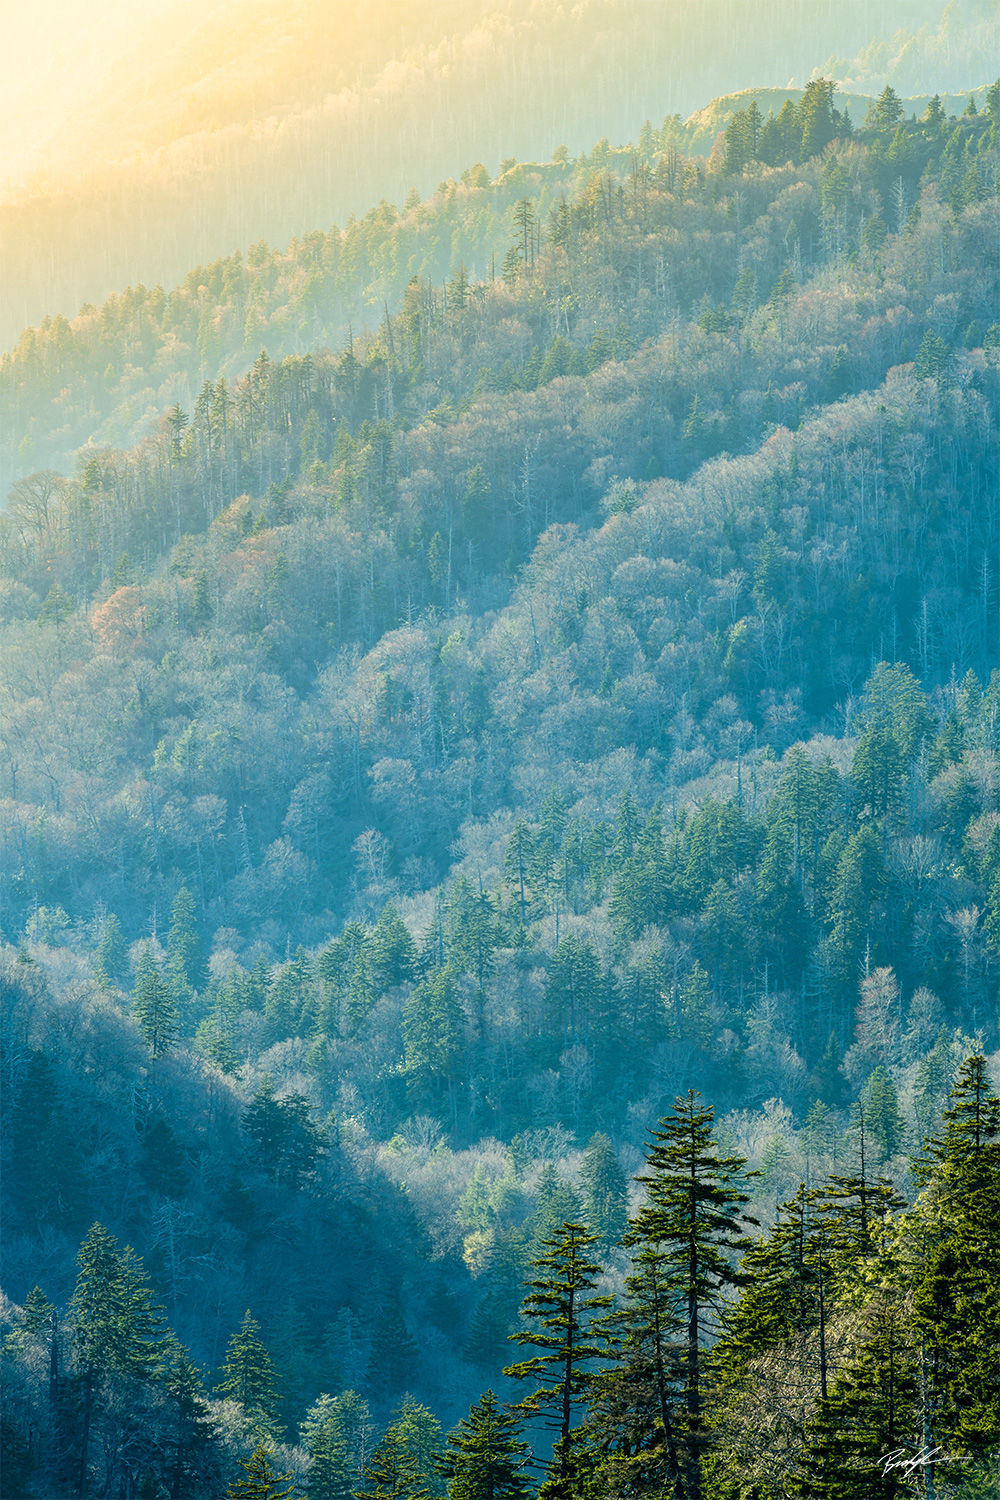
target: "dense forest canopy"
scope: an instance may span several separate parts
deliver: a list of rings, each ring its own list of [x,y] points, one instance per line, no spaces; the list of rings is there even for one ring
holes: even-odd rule
[[[896,1497],[994,1493],[998,1434],[1000,847],[1000,83],[913,112],[887,84],[857,119],[823,75],[769,110],[744,93],[702,155],[677,119],[644,126],[636,145],[465,171],[427,198],[197,267],[170,294],[139,284],[73,319],[49,319],[2,358],[5,461],[17,475],[0,523],[0,954],[5,1180],[3,1465],[11,1495],[409,1497]]]
[[[170,6],[82,5],[80,0],[43,0],[6,19],[8,83],[0,97],[0,124],[5,144],[0,220],[5,272],[0,284],[0,343],[48,315],[71,315],[130,282],[171,285],[192,266],[265,239],[275,244],[362,213],[384,197],[401,203],[414,183],[422,197],[479,158],[495,173],[502,159],[545,159],[561,143],[575,156],[599,136],[629,140],[644,117],[687,116],[711,97],[754,83],[803,87],[824,57],[823,76],[849,79],[853,93],[877,95],[888,82],[903,96],[953,92],[990,82],[997,0],[880,0],[876,23],[868,0],[681,0],[651,7],[643,0],[586,0],[568,7],[541,0],[436,0],[418,7],[401,0],[282,0],[175,0]]]

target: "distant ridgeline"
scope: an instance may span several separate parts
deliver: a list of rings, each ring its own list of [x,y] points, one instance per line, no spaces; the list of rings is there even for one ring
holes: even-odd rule
[[[876,119],[878,102],[864,96],[842,96],[820,81],[808,90],[750,90],[718,99],[685,122],[673,115],[658,129],[644,123],[636,146],[612,147],[606,139],[573,161],[559,149],[550,163],[502,163],[495,181],[480,162],[422,202],[413,191],[401,210],[384,202],[357,221],[294,239],[284,252],[260,244],[191,271],[175,289],[133,287],[70,320],[60,315],[24,332],[14,349],[0,358],[0,505],[14,480],[42,467],[71,471],[78,450],[141,440],[176,401],[190,411],[204,382],[243,376],[263,347],[272,359],[345,344],[398,312],[411,280],[436,289],[462,273],[478,283],[499,276],[511,249],[523,259],[551,241],[551,220],[565,202],[595,200],[609,176],[617,192],[638,179],[657,188],[657,214],[641,227],[656,238],[689,309],[699,295],[726,296],[723,281],[679,267],[671,233],[684,222],[685,179],[677,163],[712,155],[710,195],[716,200],[726,174],[747,167],[779,167],[811,158],[850,127],[869,149],[866,174],[885,200],[895,158],[887,120]],[[986,88],[967,97],[934,99],[934,131],[921,127],[904,130],[910,154],[899,174],[912,201],[922,172],[944,149],[943,118],[962,117],[961,130],[977,139],[966,112],[971,97],[989,121]],[[635,339],[657,334],[661,308],[646,319],[628,297],[627,314],[613,313]],[[926,114],[933,101],[921,97],[892,103],[892,125]],[[525,200],[530,201],[533,235],[530,247],[513,222]],[[571,296],[579,299],[581,266],[576,262]],[[746,122],[759,140],[741,144]],[[803,128],[816,116],[808,140]]]
[[[820,79],[774,112],[740,99],[706,155],[689,156],[681,122],[645,128],[636,148],[465,174],[424,202],[198,268],[172,293],[138,288],[25,335],[1,368],[8,464],[20,466],[0,523],[0,1024],[4,1161],[4,1488],[23,1496],[279,1496],[295,1480],[317,1500],[526,1495],[526,1441],[541,1454],[544,1499],[647,1495],[735,1500],[734,1475],[761,1496],[898,1499],[931,1454],[936,1497],[995,1491],[1000,1211],[995,1061],[1000,980],[1000,427],[999,82],[955,117],[932,98],[917,121],[888,88],[853,125]],[[48,467],[87,439],[70,478]]]
[[[800,106],[805,90],[793,88],[746,89],[714,99],[703,109],[692,114],[684,123],[684,139],[687,149],[696,154],[709,154],[720,131],[725,131],[733,116],[755,103],[765,119],[770,113],[778,117],[785,105]],[[934,97],[946,116],[963,116],[971,97],[979,110],[986,107],[988,87],[984,85],[962,95],[915,96],[901,99],[903,118],[913,121],[923,116]],[[855,129],[867,124],[879,101],[869,95],[843,91],[838,87],[834,101],[836,109],[846,115]]]

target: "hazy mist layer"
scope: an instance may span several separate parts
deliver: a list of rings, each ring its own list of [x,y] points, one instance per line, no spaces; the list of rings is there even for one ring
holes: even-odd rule
[[[167,11],[112,2],[97,13],[79,0],[49,0],[8,24],[8,75],[0,92],[0,125],[5,143],[0,222],[6,271],[0,302],[0,342],[9,343],[23,327],[55,312],[71,313],[127,282],[174,281],[193,264],[262,238],[274,241],[363,212],[382,196],[400,201],[414,183],[424,193],[480,156],[493,170],[504,157],[530,158],[563,142],[575,153],[603,134],[622,140],[634,137],[643,119],[690,113],[712,96],[756,82],[783,85],[828,65],[867,93],[882,76],[898,73],[902,92],[919,93],[932,70],[936,87],[972,87],[998,8],[989,0],[967,0],[940,23],[940,0],[884,0],[881,4],[675,0],[586,0],[571,9],[531,0],[436,0],[427,8],[381,0],[363,6],[290,0],[277,9],[261,0],[177,0]],[[890,45],[871,39],[907,27]]]

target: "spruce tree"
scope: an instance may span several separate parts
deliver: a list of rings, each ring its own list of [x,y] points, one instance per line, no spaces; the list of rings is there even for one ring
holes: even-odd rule
[[[913,1494],[912,1472],[907,1463],[920,1453],[919,1395],[916,1355],[899,1301],[889,1296],[870,1309],[868,1335],[845,1369],[838,1375],[831,1394],[817,1403],[795,1471],[788,1479],[785,1492],[799,1500],[896,1500]]]
[[[517,1405],[525,1415],[541,1414],[557,1434],[553,1458],[538,1495],[557,1500],[570,1500],[581,1468],[582,1454],[578,1420],[589,1389],[589,1378],[594,1364],[605,1352],[607,1338],[593,1317],[610,1304],[610,1297],[592,1294],[603,1269],[586,1255],[598,1239],[579,1223],[566,1222],[560,1231],[544,1242],[543,1252],[531,1263],[538,1274],[527,1282],[528,1291],[522,1303],[522,1315],[528,1326],[510,1336],[513,1341],[540,1352],[503,1370],[506,1377],[533,1382],[535,1389]]]
[[[895,1155],[902,1145],[905,1129],[905,1125],[899,1109],[898,1096],[894,1081],[885,1067],[880,1064],[870,1076],[863,1091],[863,1100],[867,1126],[881,1163]]]
[[[277,1099],[271,1078],[266,1074],[243,1115],[243,1129],[251,1142],[256,1163],[273,1178],[274,1183],[297,1188],[314,1176],[319,1158],[327,1146],[326,1131],[311,1120],[309,1103],[303,1095],[294,1093]]]
[[[291,1474],[277,1474],[271,1467],[271,1450],[264,1444],[259,1444],[249,1458],[241,1463],[247,1477],[234,1481],[227,1490],[228,1500],[293,1500],[296,1489]]]
[[[448,1500],[527,1500],[530,1488],[524,1471],[529,1451],[527,1443],[521,1439],[521,1423],[514,1414],[502,1408],[491,1389],[470,1407],[469,1413],[448,1436],[442,1472],[447,1480]]]
[[[630,1224],[626,1244],[654,1249],[661,1255],[664,1281],[683,1309],[685,1354],[684,1399],[685,1483],[689,1500],[701,1500],[701,1455],[705,1442],[702,1411],[703,1340],[719,1313],[726,1289],[740,1284],[741,1278],[731,1262],[733,1254],[746,1248],[744,1225],[757,1223],[742,1211],[749,1200],[745,1158],[719,1156],[713,1135],[714,1110],[700,1103],[694,1090],[676,1099],[674,1111],[662,1119],[646,1151],[647,1169],[635,1179],[646,1187],[648,1198]]]
[[[583,1213],[580,1196],[572,1184],[561,1177],[553,1163],[545,1162],[539,1175],[536,1192],[536,1207],[530,1221],[530,1251],[532,1258],[542,1255],[548,1242],[559,1235],[565,1222],[577,1222]]]
[[[825,1219],[816,1212],[814,1193],[801,1186],[795,1196],[777,1209],[774,1223],[768,1232],[749,1246],[739,1263],[743,1284],[740,1296],[724,1310],[719,1338],[712,1351],[711,1364],[717,1386],[738,1383],[751,1371],[753,1360],[760,1354],[780,1346],[801,1333],[816,1330],[819,1336],[819,1387],[825,1395],[826,1371],[824,1357],[825,1325],[830,1297],[829,1229]]]
[[[171,1500],[178,1500],[206,1488],[216,1430],[204,1393],[200,1373],[181,1344],[171,1337],[167,1341],[163,1362],[162,1387],[174,1406],[168,1434],[165,1442],[166,1474]]]
[[[52,1331],[55,1308],[37,1284],[28,1295],[22,1308],[15,1316],[12,1329],[3,1339],[3,1348],[8,1351],[26,1350],[37,1342],[47,1340]]]
[[[78,1251],[79,1272],[70,1303],[70,1320],[75,1378],[81,1397],[81,1423],[78,1492],[83,1497],[87,1489],[92,1425],[98,1391],[106,1378],[117,1377],[140,1382],[151,1382],[161,1369],[166,1345],[161,1313],[154,1305],[141,1263],[129,1246],[121,1253],[113,1236],[95,1222]]]
[[[355,1500],[431,1500],[431,1492],[427,1487],[413,1455],[407,1449],[396,1424],[390,1424],[364,1468],[361,1483],[354,1492]]]
[[[622,1239],[627,1223],[627,1185],[625,1175],[609,1138],[601,1132],[591,1139],[583,1158],[581,1177],[586,1189],[584,1208],[584,1217],[592,1232],[597,1235],[600,1248],[605,1252]]]
[[[432,1412],[407,1394],[393,1416],[389,1429],[398,1440],[400,1452],[405,1462],[417,1477],[418,1483],[432,1500],[438,1500],[443,1494],[441,1472],[444,1450],[444,1438],[440,1424]]]
[[[588,1426],[598,1457],[595,1464],[594,1485],[598,1492],[618,1496],[671,1496],[683,1500],[682,1458],[678,1445],[678,1403],[681,1396],[686,1362],[682,1328],[667,1256],[657,1245],[642,1245],[633,1256],[631,1273],[625,1280],[625,1295],[605,1322],[613,1363],[594,1379]]]
[[[335,1398],[323,1393],[309,1409],[301,1426],[301,1442],[310,1454],[311,1462],[307,1484],[310,1500],[349,1500],[360,1477],[367,1458],[372,1424],[368,1405],[352,1389]]]
[[[154,1059],[164,1054],[178,1037],[180,1026],[180,1014],[174,989],[160,973],[147,944],[144,948],[137,971],[133,999],[133,1008],[136,1021],[152,1052]]]
[[[724,1310],[720,1335],[709,1356],[710,1375],[707,1420],[713,1438],[706,1464],[708,1491],[715,1500],[733,1500],[740,1493],[737,1475],[750,1493],[777,1494],[816,1399],[829,1393],[834,1304],[828,1225],[815,1209],[814,1194],[802,1186],[789,1202],[780,1206],[770,1231],[750,1245],[739,1263],[743,1283],[739,1297]]]
[[[75,1362],[78,1372],[89,1377],[111,1372],[143,1378],[151,1378],[160,1365],[164,1350],[163,1318],[154,1304],[141,1262],[129,1246],[119,1252],[115,1238],[99,1224],[94,1224],[81,1245],[78,1255],[79,1272],[69,1306]]]
[[[848,1282],[855,1277],[860,1266],[874,1252],[876,1229],[879,1221],[905,1204],[887,1177],[873,1175],[871,1162],[872,1150],[864,1103],[856,1105],[852,1130],[855,1148],[854,1169],[845,1174],[831,1174],[815,1194],[817,1209],[827,1223],[833,1272],[837,1278]]]
[[[338,1400],[324,1393],[309,1409],[301,1427],[301,1440],[310,1455],[310,1465],[307,1482],[309,1500],[350,1500],[356,1473],[351,1467],[348,1436],[346,1432]]]
[[[983,1056],[967,1058],[950,1096],[941,1135],[928,1143],[926,1154],[916,1166],[925,1186],[917,1207],[927,1249],[914,1293],[915,1320],[924,1346],[931,1397],[934,1440],[973,1457],[987,1451],[1000,1435],[1000,1100],[991,1092]]]
[[[435,1106],[446,1091],[450,1115],[454,1121],[457,1105],[457,1094],[464,1057],[465,1018],[457,983],[458,976],[450,964],[436,970],[418,985],[403,1007],[402,1032],[405,1051],[405,1066],[412,1092],[419,1101]]]
[[[119,984],[125,971],[127,962],[127,948],[119,919],[113,912],[106,916],[101,924],[100,933],[94,957],[94,968],[95,976],[102,985]]]
[[[194,898],[184,885],[177,893],[172,904],[170,925],[168,931],[166,945],[165,972],[179,999],[183,999],[191,990],[201,988],[205,978],[204,956],[196,922]]]
[[[215,1387],[216,1397],[231,1399],[239,1405],[248,1419],[272,1439],[278,1435],[278,1398],[275,1371],[268,1351],[260,1336],[260,1327],[247,1309],[242,1325],[229,1342],[222,1370],[222,1378]]]

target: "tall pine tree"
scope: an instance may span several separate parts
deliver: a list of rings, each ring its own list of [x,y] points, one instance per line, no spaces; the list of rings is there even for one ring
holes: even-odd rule
[[[572,1500],[583,1462],[580,1438],[580,1418],[594,1364],[606,1350],[606,1336],[593,1319],[610,1304],[608,1296],[592,1295],[603,1269],[586,1254],[598,1239],[579,1223],[566,1222],[561,1231],[544,1242],[543,1253],[532,1262],[537,1275],[529,1281],[521,1312],[527,1326],[511,1336],[512,1340],[540,1352],[503,1370],[511,1378],[533,1382],[535,1389],[518,1404],[524,1414],[541,1414],[556,1433],[553,1460],[538,1495],[549,1500]]]
[[[646,1187],[647,1199],[630,1225],[625,1243],[655,1250],[661,1257],[663,1280],[683,1308],[685,1355],[683,1412],[685,1449],[685,1483],[688,1500],[700,1500],[702,1455],[705,1442],[702,1385],[704,1355],[703,1342],[719,1314],[724,1293],[743,1279],[733,1266],[733,1255],[746,1247],[745,1225],[757,1222],[743,1212],[749,1200],[745,1158],[720,1156],[713,1137],[714,1110],[700,1103],[700,1095],[693,1091],[676,1099],[673,1112],[662,1119],[646,1151],[647,1169],[636,1179]]]

